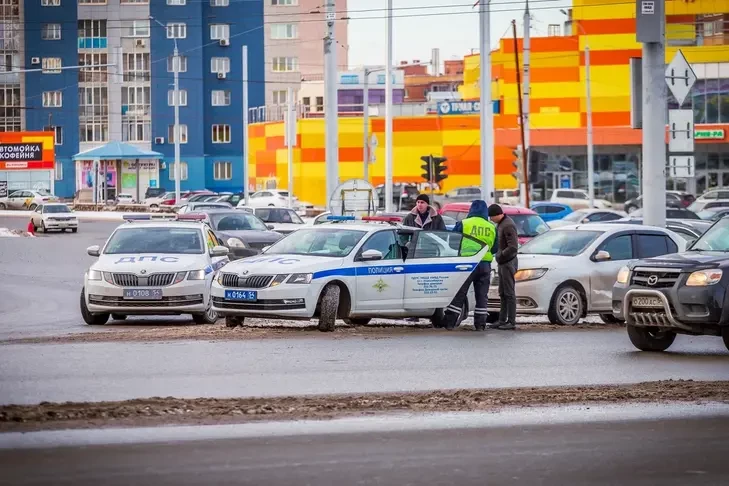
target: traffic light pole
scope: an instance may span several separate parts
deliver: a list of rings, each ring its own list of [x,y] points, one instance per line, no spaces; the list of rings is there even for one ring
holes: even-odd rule
[[[522,169],[524,181],[524,185],[526,189],[524,197],[525,207],[529,208],[530,204],[528,167],[529,150],[525,143],[525,134],[523,112],[523,104],[521,86],[521,80],[519,62],[518,43],[515,20],[512,20],[513,39],[514,43],[516,75],[518,98],[519,115],[522,146]]]
[[[433,188],[435,177],[435,168],[434,159],[432,155],[432,153],[429,158],[430,174],[429,189],[430,187],[430,198],[432,204],[433,200]]]

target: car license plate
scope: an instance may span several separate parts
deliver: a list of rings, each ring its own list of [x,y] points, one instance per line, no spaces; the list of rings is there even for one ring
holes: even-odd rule
[[[161,300],[163,297],[162,289],[124,289],[123,294],[123,298],[127,300]]]
[[[661,299],[657,297],[632,297],[632,304],[634,307],[663,308],[663,303]]]
[[[235,301],[257,301],[257,291],[249,291],[229,290],[225,290],[225,299]]]

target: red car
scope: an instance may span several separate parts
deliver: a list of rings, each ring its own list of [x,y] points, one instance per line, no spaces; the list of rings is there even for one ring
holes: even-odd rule
[[[549,227],[535,211],[526,208],[507,205],[501,205],[505,215],[509,216],[514,222],[517,228],[519,243],[520,245],[525,243],[534,237],[549,230]],[[441,215],[453,218],[457,221],[461,221],[467,217],[471,204],[470,202],[462,202],[460,203],[451,203],[444,205],[440,212]]]

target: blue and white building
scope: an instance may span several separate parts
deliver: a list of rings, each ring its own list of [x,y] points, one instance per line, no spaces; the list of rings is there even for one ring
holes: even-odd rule
[[[265,104],[263,1],[213,0],[0,0],[0,131],[27,131],[49,129],[56,131],[56,194],[67,198],[84,187],[88,161],[72,159],[75,155],[115,141],[128,142],[143,150],[160,152],[163,159],[143,162],[142,195],[148,186],[174,189],[174,142],[173,51],[176,41],[181,57],[179,76],[180,95],[181,189],[241,190],[244,182],[242,157],[243,151],[242,107],[243,101],[242,46],[247,45],[249,69],[249,107]],[[120,192],[135,193],[124,172],[137,170],[124,160],[109,169]]]

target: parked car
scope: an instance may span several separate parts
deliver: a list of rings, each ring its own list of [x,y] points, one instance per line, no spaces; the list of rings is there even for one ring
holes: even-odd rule
[[[564,204],[569,206],[574,210],[590,207],[590,199],[587,191],[574,189],[557,189],[552,192],[550,200],[552,202]],[[612,203],[604,199],[594,198],[594,208],[604,209],[612,207]]]
[[[513,206],[503,205],[502,207],[504,214],[510,217],[514,222],[517,228],[519,243],[522,244],[534,237],[549,230],[547,225],[536,212],[530,209]],[[457,221],[461,221],[467,217],[471,203],[451,203],[444,206],[440,213],[442,216],[452,218]]]
[[[680,208],[666,208],[666,219],[701,219],[696,213],[688,209]],[[644,214],[644,209],[639,209],[629,214],[633,217],[639,218],[643,218]]]
[[[205,216],[205,220],[217,236],[230,251],[229,256],[233,259],[241,258],[258,254],[266,247],[271,245],[283,237],[281,233],[272,230],[272,226],[266,224],[253,214],[235,209],[224,210],[214,209],[206,209],[196,213],[191,213],[187,216],[200,214]]]
[[[243,210],[254,214],[265,223],[272,226],[274,230],[284,235],[286,235],[306,226],[306,224],[297,213],[295,210],[287,208],[271,207],[248,207],[239,205],[237,210]]]
[[[535,211],[542,219],[544,221],[548,223],[552,221],[560,220],[573,212],[572,208],[565,204],[546,202],[539,202],[531,204],[531,209]]]
[[[279,207],[283,208],[287,207],[289,194],[287,190],[267,189],[252,193],[249,198],[249,206],[254,207]],[[297,201],[297,197],[293,196],[291,197],[293,202]]]
[[[551,221],[547,224],[550,228],[554,228],[567,225],[583,223],[604,222],[618,220],[626,217],[628,215],[623,212],[610,209],[580,209],[569,214],[560,220]]]
[[[171,205],[174,201],[175,197],[175,191],[172,192],[165,192],[160,195],[153,196],[144,198],[146,199],[142,202],[149,208],[152,209],[159,208],[164,201],[171,201]]]
[[[163,188],[154,187],[148,187],[145,192],[145,199],[147,199],[159,197],[168,192],[167,190]]]
[[[712,223],[707,221],[693,220],[670,219],[666,221],[666,228],[672,231],[685,239],[688,246],[697,239],[710,227]],[[644,224],[642,218],[634,218],[630,217],[613,221],[609,221],[606,223],[625,224],[633,224],[640,225]]]
[[[697,214],[701,219],[709,221],[715,221],[729,215],[729,207],[716,207],[714,208],[704,209]]]
[[[17,191],[10,192],[7,197],[0,198],[0,210],[10,209],[17,210],[29,210],[34,211],[38,205],[54,202],[58,202],[59,198],[44,190],[15,190]]]
[[[710,190],[699,196],[688,208],[690,210],[697,213],[707,208],[708,203],[718,203],[720,202],[729,204],[729,189],[713,189],[715,190]]]
[[[194,212],[198,212],[202,210],[211,209],[234,209],[230,204],[226,203],[200,202],[191,202],[183,205],[177,210],[177,214],[186,214]]]
[[[695,199],[695,197],[689,193],[677,191],[666,191],[666,195],[665,199],[667,208],[688,208]],[[624,209],[629,214],[634,211],[642,208],[643,200],[643,196],[641,195],[625,202]]]
[[[411,211],[415,206],[415,202],[417,197],[421,192],[418,185],[414,183],[395,183],[393,186],[393,200],[392,209],[396,211]],[[378,209],[386,209],[385,198],[385,185],[378,185],[375,189],[377,194]],[[438,209],[441,204],[437,201],[432,201],[432,206]]]
[[[567,226],[554,229],[531,240],[519,249],[519,269],[515,275],[516,285],[517,314],[547,315],[552,324],[574,325],[589,313],[598,313],[605,322],[615,322],[613,316],[612,289],[620,268],[632,259],[656,256],[685,250],[687,244],[683,238],[666,229],[633,225],[605,224],[596,223]],[[489,313],[499,314],[498,276],[492,278],[489,292]]]
[[[47,232],[51,230],[58,230],[62,232],[69,230],[75,233],[78,231],[78,218],[66,204],[58,203],[40,204],[36,207],[31,216],[31,220],[36,231]]]

